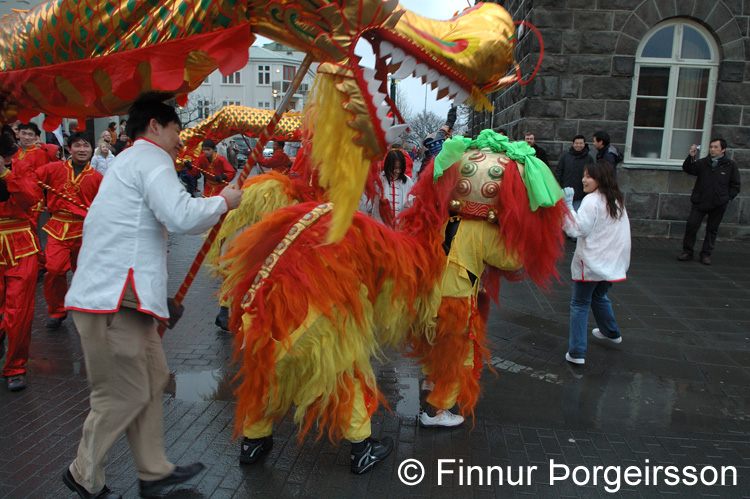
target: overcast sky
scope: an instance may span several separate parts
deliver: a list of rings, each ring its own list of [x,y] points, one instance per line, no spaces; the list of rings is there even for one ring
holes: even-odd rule
[[[450,101],[446,98],[436,102],[436,91],[430,90],[428,86],[423,85],[421,81],[412,77],[399,81],[398,85],[405,89],[405,96],[412,112],[416,113],[426,109],[435,113],[439,116],[445,116],[450,108]],[[457,13],[472,5],[466,0],[400,0],[400,5],[422,16],[439,20],[445,20],[451,18]],[[259,37],[254,44],[259,45],[269,43],[268,39]]]

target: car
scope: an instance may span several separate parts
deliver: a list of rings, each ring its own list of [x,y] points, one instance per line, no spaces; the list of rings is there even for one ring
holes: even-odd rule
[[[265,158],[270,158],[273,154],[274,153],[273,149],[267,148],[265,148],[262,153]]]

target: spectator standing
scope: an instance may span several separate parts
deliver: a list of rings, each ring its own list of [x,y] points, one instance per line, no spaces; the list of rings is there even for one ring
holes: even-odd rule
[[[403,141],[397,141],[392,144],[390,150],[394,151],[393,150],[401,152],[405,162],[401,164],[404,169],[404,172],[407,177],[412,178],[413,176],[413,160],[407,153],[403,148]]]
[[[169,371],[155,320],[170,319],[167,296],[167,232],[200,234],[218,222],[223,213],[240,205],[241,191],[231,186],[224,188],[219,196],[202,199],[189,196],[175,175],[175,160],[184,146],[180,138],[181,123],[174,109],[163,103],[171,95],[152,93],[139,97],[129,111],[128,135],[135,143],[120,155],[106,178],[86,218],[85,234],[78,261],[79,265],[66,298],[66,308],[71,311],[80,337],[91,392],[89,413],[85,421],[76,459],[63,473],[63,483],[81,497],[120,498],[105,485],[104,466],[107,452],[125,432],[134,460],[142,497],[158,496],[168,487],[188,480],[203,469],[201,462],[179,467],[168,461],[164,450],[162,395],[169,378]]]
[[[102,138],[99,142],[98,146],[95,151],[91,160],[91,166],[102,175],[104,175],[109,167],[113,162],[115,158],[114,152],[112,151],[113,147],[106,138]],[[105,130],[105,134],[109,134]]]
[[[571,147],[559,160],[554,174],[559,184],[562,188],[571,187],[575,190],[572,202],[573,209],[577,211],[580,206],[585,193],[583,189],[582,178],[586,167],[593,164],[594,160],[589,153],[589,148],[583,135],[575,136]]]
[[[534,149],[536,153],[536,157],[541,160],[549,167],[549,163],[546,151],[536,144],[535,140],[535,136],[534,132],[527,131],[525,134],[524,140]]]
[[[81,246],[84,221],[88,211],[81,206],[89,207],[97,193],[103,176],[88,163],[92,157],[92,148],[86,136],[81,132],[74,132],[68,139],[68,147],[71,157],[68,161],[50,163],[37,170],[38,179],[55,190],[47,194],[47,209],[51,216],[43,229],[48,235],[46,249],[46,273],[43,284],[44,294],[50,318],[46,324],[47,328],[59,328],[67,316],[64,306],[64,300],[67,289],[67,273],[71,271],[75,272],[79,250]],[[101,150],[108,151],[109,144],[104,144]],[[75,201],[75,203],[63,198],[60,194]],[[113,158],[112,152],[107,153]]]
[[[106,131],[108,131],[110,136],[109,141],[112,146],[114,146],[115,141],[118,136],[117,127],[117,123],[113,121],[108,123],[108,127]]]
[[[129,146],[128,140],[126,132],[122,130],[114,146],[114,152],[115,156],[122,152],[126,148]]]
[[[570,212],[564,223],[564,229],[568,236],[577,239],[576,249],[571,264],[571,272],[573,281],[573,293],[570,304],[569,348],[565,357],[568,362],[579,365],[584,364],[587,350],[587,327],[590,307],[598,327],[592,330],[593,337],[617,344],[622,342],[621,333],[613,314],[611,303],[607,295],[614,282],[625,280],[630,261],[631,243],[629,219],[623,202],[624,198],[614,176],[614,168],[606,160],[600,160],[585,167],[583,181],[584,190],[588,194],[583,200],[577,212],[572,209],[573,189],[566,186],[564,193]]]
[[[228,150],[227,146],[223,140],[216,145],[216,153],[223,157],[225,159],[227,159],[227,150]]]
[[[239,150],[237,145],[235,141],[231,140],[227,148],[227,159],[230,165],[235,169],[238,167],[237,162],[237,157]]]
[[[5,340],[7,336],[7,356],[2,371],[10,391],[20,391],[26,387],[25,377],[28,358],[34,309],[38,260],[36,254],[39,248],[35,231],[32,225],[32,206],[37,204],[42,194],[36,182],[35,172],[29,163],[14,158],[17,148],[14,131],[6,124],[0,134],[0,235],[5,242],[0,247],[0,299],[2,318],[0,325],[0,359],[5,353]]]
[[[726,157],[726,141],[721,138],[715,138],[710,141],[709,156],[697,160],[697,145],[693,144],[682,167],[685,172],[697,177],[690,199],[692,207],[687,220],[683,242],[683,252],[677,259],[681,261],[692,260],[697,231],[701,226],[703,219],[707,217],[705,238],[700,254],[700,260],[703,265],[711,265],[710,257],[715,245],[719,227],[729,202],[739,194],[741,186],[738,164]]]
[[[610,137],[608,133],[603,131],[599,131],[594,134],[593,139],[594,146],[596,150],[596,160],[603,159],[610,163],[613,166],[616,178],[617,170],[617,165],[623,160],[623,156],[616,147],[610,144]]]

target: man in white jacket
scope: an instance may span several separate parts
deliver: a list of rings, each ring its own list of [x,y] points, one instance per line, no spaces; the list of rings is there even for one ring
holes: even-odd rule
[[[218,196],[209,198],[192,198],[175,175],[174,161],[183,147],[180,137],[181,123],[174,109],[163,103],[171,95],[152,93],[140,97],[129,111],[128,134],[134,145],[118,155],[105,178],[85,220],[77,270],[65,301],[66,309],[71,311],[80,336],[91,390],[90,411],[85,421],[76,459],[63,474],[63,482],[82,498],[120,498],[105,485],[104,465],[107,451],[122,434],[126,433],[134,459],[142,497],[155,496],[168,486],[186,481],[204,468],[200,462],[178,467],[167,460],[163,444],[162,394],[168,380],[169,372],[155,320],[168,320],[166,243],[168,232],[200,234],[218,222],[222,214],[239,206],[241,191],[229,185]]]

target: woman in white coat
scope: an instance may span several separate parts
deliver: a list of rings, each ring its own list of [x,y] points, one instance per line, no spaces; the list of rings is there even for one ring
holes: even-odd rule
[[[397,150],[390,150],[383,161],[383,169],[381,177],[383,192],[379,192],[379,199],[368,201],[364,196],[360,202],[360,210],[380,222],[390,226],[392,222],[401,212],[413,204],[409,193],[414,185],[412,179],[405,174],[405,160],[402,152]]]
[[[613,313],[611,303],[607,295],[614,282],[625,280],[630,261],[631,243],[629,219],[623,202],[623,195],[619,189],[614,174],[614,167],[604,160],[600,160],[595,164],[588,165],[584,171],[583,188],[588,195],[584,197],[577,212],[572,208],[573,188],[565,188],[564,195],[570,211],[563,228],[568,236],[578,239],[571,266],[572,278],[574,282],[570,308],[569,350],[566,354],[566,360],[574,364],[584,364],[587,348],[587,326],[590,307],[598,327],[592,330],[592,335],[596,338],[614,343],[621,343],[622,337]]]

